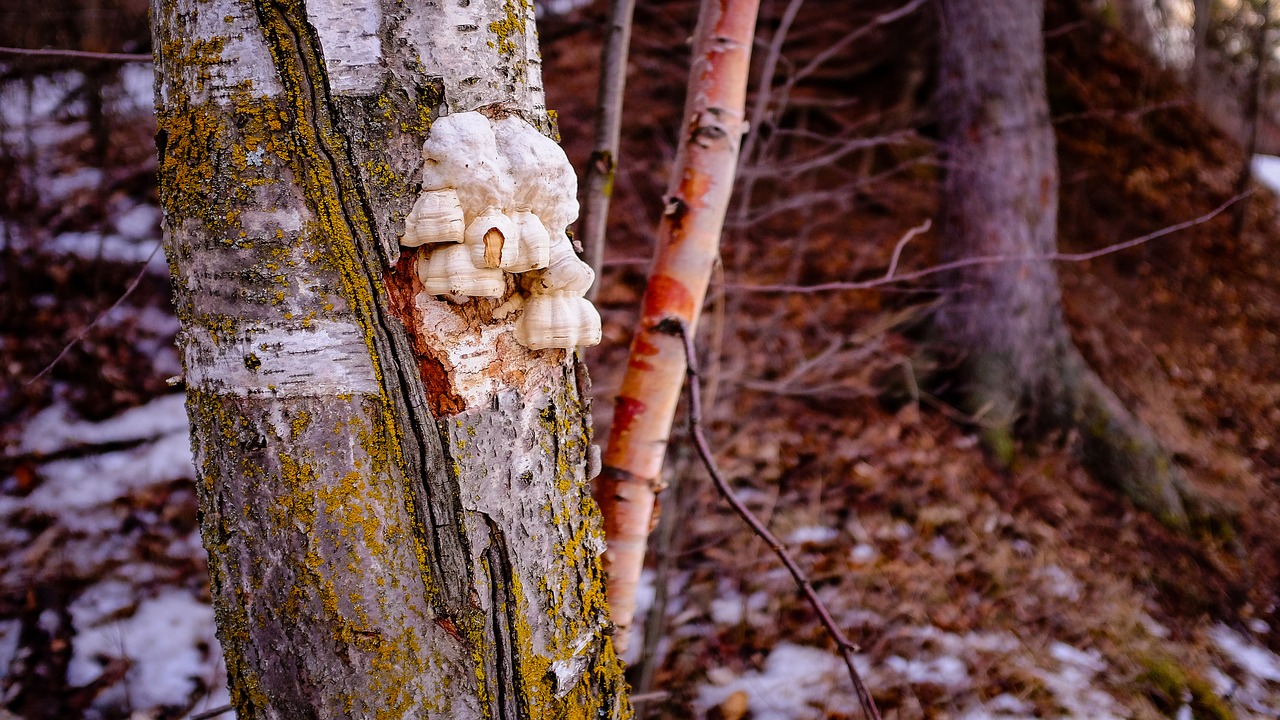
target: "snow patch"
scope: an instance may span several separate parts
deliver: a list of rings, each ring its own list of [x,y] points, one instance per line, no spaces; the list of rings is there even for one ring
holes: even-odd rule
[[[95,445],[145,440],[168,434],[188,432],[188,420],[184,404],[185,396],[179,393],[160,397],[144,405],[127,410],[113,418],[97,423],[73,419],[69,409],[61,405],[51,406],[41,411],[28,422],[20,442],[21,452],[28,453],[50,454],[75,445]]]
[[[861,543],[854,546],[850,552],[850,559],[853,564],[858,565],[865,565],[873,563],[879,556],[879,552],[871,544]]]
[[[835,541],[839,536],[839,532],[834,528],[819,526],[806,526],[795,529],[786,539],[789,544],[797,545],[809,543],[816,544],[823,544]]]
[[[146,272],[153,274],[168,275],[169,269],[163,252],[156,249],[160,242],[157,238],[137,242],[117,234],[104,234],[97,232],[65,232],[53,238],[44,249],[54,254],[73,255],[92,261],[104,261],[133,264],[146,263]]]
[[[971,681],[966,664],[954,656],[942,655],[937,657],[922,659],[909,659],[898,656],[890,656],[883,662],[887,669],[897,674],[908,684],[921,684],[938,685],[954,692],[962,691],[971,687]]]
[[[1094,720],[1116,720],[1126,715],[1111,696],[1093,685],[1095,677],[1107,670],[1107,665],[1095,650],[1084,651],[1061,642],[1054,642],[1050,648],[1050,655],[1060,664],[1056,672],[1039,669],[1036,673],[1055,697],[1059,705],[1066,711],[1068,717],[1090,718]]]
[[[194,468],[188,434],[184,431],[166,435],[157,441],[138,448],[81,458],[55,461],[42,465],[38,470],[44,481],[26,498],[0,497],[0,516],[9,515],[24,508],[37,513],[57,517],[66,529],[83,532],[108,532],[118,527],[119,519],[110,511],[109,504],[140,489],[180,479],[195,480]]]
[[[1252,172],[1259,182],[1264,185],[1274,193],[1280,193],[1280,157],[1265,155],[1255,155],[1252,159]]]
[[[703,717],[709,709],[724,703],[733,693],[742,692],[747,695],[750,709],[755,720],[819,720],[834,712],[851,716],[857,711],[850,694],[838,685],[842,680],[847,683],[842,659],[824,650],[781,642],[770,653],[762,670],[748,672],[720,685],[702,685],[695,703],[698,717]],[[864,662],[858,662],[860,674],[867,672]]]
[[[83,629],[75,636],[67,676],[71,685],[82,686],[97,678],[106,664],[114,659],[126,659],[131,663],[126,681],[109,686],[94,702],[95,707],[105,710],[127,707],[140,708],[185,707],[191,702],[194,694],[214,681],[220,650],[214,632],[214,614],[210,606],[197,600],[185,591],[177,590],[142,602],[133,616],[126,619]]]
[[[126,238],[137,240],[158,239],[161,212],[158,207],[147,204],[139,204],[123,212],[114,218],[113,223],[118,233]]]
[[[82,632],[131,607],[135,602],[136,588],[120,579],[108,579],[91,586],[81,593],[69,606],[73,624],[78,632]]]
[[[1074,602],[1081,598],[1082,593],[1079,581],[1069,572],[1056,565],[1048,565],[1037,571],[1036,575],[1042,582],[1047,593],[1053,597]]]
[[[1220,623],[1209,631],[1209,637],[1218,647],[1225,654],[1246,673],[1257,679],[1272,682],[1280,682],[1280,657],[1266,648],[1251,642],[1243,636]]]
[[[722,582],[718,590],[716,598],[711,601],[709,609],[712,621],[719,626],[731,626],[740,624],[745,620],[753,626],[761,626],[768,623],[769,619],[763,612],[768,604],[769,596],[761,590],[744,597],[730,587],[728,582]]]

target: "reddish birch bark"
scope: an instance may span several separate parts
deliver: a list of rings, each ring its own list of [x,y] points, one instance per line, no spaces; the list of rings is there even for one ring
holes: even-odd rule
[[[635,610],[635,592],[643,562],[661,470],[673,417],[685,378],[686,360],[681,338],[654,330],[663,319],[679,319],[694,331],[704,299],[733,185],[741,137],[745,129],[744,105],[758,0],[703,0],[699,16],[681,137],[658,235],[657,251],[642,304],[642,312],[615,411],[596,495],[602,511],[608,548],[604,555],[612,620],[618,628],[613,641],[620,654],[626,648]]]

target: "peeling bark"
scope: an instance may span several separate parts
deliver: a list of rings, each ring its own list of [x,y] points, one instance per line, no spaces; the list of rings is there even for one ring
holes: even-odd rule
[[[604,563],[609,577],[609,601],[618,630],[614,642],[625,652],[636,605],[636,591],[642,567],[670,429],[685,377],[686,361],[682,340],[658,329],[660,323],[673,318],[694,333],[719,247],[720,236],[733,187],[741,136],[745,132],[744,105],[759,0],[706,0],[701,4],[680,141],[658,235],[657,250],[642,303],[641,315],[630,351],[596,490],[603,514],[608,545]]]
[[[419,185],[423,142],[438,115],[498,106],[549,133],[530,3],[515,0],[407,5],[387,0],[153,0],[161,185],[166,241],[180,321],[201,498],[201,524],[234,705],[240,718],[420,718],[629,717],[625,688],[609,639],[599,554],[604,550],[585,472],[590,436],[585,370],[570,352],[524,350],[512,338],[512,322],[492,319],[497,300],[456,305],[423,294],[411,269],[415,250],[401,251],[397,240]],[[489,359],[486,393],[462,392],[455,370],[480,349]]]

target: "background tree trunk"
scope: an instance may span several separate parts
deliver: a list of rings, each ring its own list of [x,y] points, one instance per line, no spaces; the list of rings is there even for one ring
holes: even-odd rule
[[[1045,260],[971,265],[951,275],[946,301],[937,314],[935,328],[942,340],[963,353],[964,395],[986,423],[989,448],[1005,463],[1012,460],[1014,423],[1033,429],[1072,427],[1079,428],[1086,462],[1100,479],[1118,486],[1140,506],[1176,527],[1188,523],[1187,490],[1181,474],[1147,427],[1140,423],[1086,365],[1070,338],[1062,314],[1060,289],[1054,266]],[[938,112],[948,155],[943,192],[944,260],[989,255],[1045,255],[1055,251],[1058,180],[1053,133],[1046,100],[1042,35],[1043,1],[1008,0],[942,0]]]
[[[1193,58],[1191,76],[1191,83],[1196,101],[1204,106],[1209,97],[1209,84],[1212,80],[1209,47],[1209,35],[1212,19],[1212,0],[1193,0]]]
[[[510,322],[493,320],[494,299],[455,305],[420,293],[412,250],[399,257],[398,237],[419,187],[423,141],[437,115],[499,106],[549,132],[531,4],[496,1],[403,4],[391,1],[155,0],[152,7],[165,236],[179,314],[201,500],[200,511],[219,629],[238,718],[407,718],[624,717],[630,714],[620,667],[610,644],[599,553],[604,549],[584,473],[590,440],[586,373],[571,351],[529,351],[514,341]]]
[[[1270,51],[1268,38],[1271,12],[1271,0],[1262,0],[1254,5],[1256,17],[1252,40],[1253,63],[1243,104],[1244,142],[1244,155],[1234,193],[1238,195],[1247,191],[1252,182],[1252,162],[1258,151],[1259,132],[1265,105],[1266,80]],[[1242,237],[1248,213],[1249,202],[1241,202],[1234,207],[1232,233],[1237,240]]]
[[[1152,11],[1152,0],[1115,0],[1114,6],[1118,14],[1118,18],[1121,26],[1132,42],[1138,45],[1148,52],[1154,54],[1156,47],[1156,35],[1150,15]]]

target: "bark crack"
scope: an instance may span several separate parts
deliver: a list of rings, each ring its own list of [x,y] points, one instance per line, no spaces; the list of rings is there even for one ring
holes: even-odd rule
[[[298,114],[299,150],[316,149],[325,169],[298,180],[304,184],[309,203],[319,217],[347,228],[354,257],[349,267],[340,267],[347,280],[356,286],[348,299],[371,344],[370,350],[378,366],[384,400],[392,406],[395,418],[384,429],[401,443],[404,476],[415,499],[413,509],[424,541],[432,547],[427,559],[432,578],[426,578],[428,595],[443,601],[445,614],[457,620],[465,615],[472,576],[465,539],[459,531],[439,532],[439,528],[462,528],[460,502],[445,470],[443,449],[434,417],[425,403],[425,390],[415,366],[410,373],[397,357],[415,357],[407,333],[387,304],[382,279],[382,265],[391,266],[377,239],[370,206],[359,182],[355,182],[342,168],[355,165],[349,154],[350,142],[321,108],[333,108],[326,67],[315,29],[278,0],[254,0],[254,6],[285,91]],[[326,208],[321,198],[335,199],[336,217],[325,218]]]
[[[490,542],[484,553],[489,576],[493,646],[493,669],[495,678],[496,716],[500,720],[515,720],[529,716],[521,689],[518,663],[522,650],[518,647],[519,639],[517,632],[519,607],[511,579],[511,562],[505,535],[494,519],[487,514],[482,514],[489,531]]]

